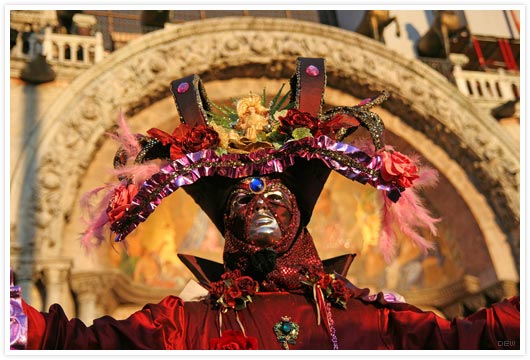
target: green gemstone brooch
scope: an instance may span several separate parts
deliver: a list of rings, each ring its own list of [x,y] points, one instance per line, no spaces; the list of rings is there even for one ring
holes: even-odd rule
[[[282,348],[289,351],[289,344],[294,345],[296,344],[296,339],[299,333],[299,325],[296,323],[291,321],[290,317],[286,316],[283,316],[280,322],[276,323],[273,328],[275,334],[277,338],[278,342],[282,344]]]

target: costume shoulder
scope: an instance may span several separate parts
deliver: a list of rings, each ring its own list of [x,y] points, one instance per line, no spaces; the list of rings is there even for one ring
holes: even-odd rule
[[[183,302],[179,297],[169,296],[157,304],[148,304],[124,320],[118,320],[109,316],[105,316],[95,320],[91,326],[86,326],[81,320],[74,318],[69,320],[60,305],[53,304],[47,313],[40,312],[24,302],[23,307],[28,319],[28,349],[74,349],[78,350],[93,349],[149,349],[153,350],[174,349],[184,349],[184,313]]]
[[[461,350],[478,349],[501,349],[512,350],[520,348],[520,324],[519,297],[514,297],[495,304],[489,308],[483,309],[467,317],[450,320],[445,319],[429,311],[425,312],[415,307],[405,303],[386,303],[381,312],[381,334],[390,349],[457,349]]]

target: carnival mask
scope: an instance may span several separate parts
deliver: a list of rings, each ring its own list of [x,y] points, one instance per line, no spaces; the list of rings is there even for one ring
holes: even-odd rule
[[[229,197],[227,221],[230,225],[233,235],[245,243],[262,248],[271,248],[277,251],[281,251],[289,247],[299,226],[298,209],[294,195],[282,184],[277,180],[256,177],[243,180]]]

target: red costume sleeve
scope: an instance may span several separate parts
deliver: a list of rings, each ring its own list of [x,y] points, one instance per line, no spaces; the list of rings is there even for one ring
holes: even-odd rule
[[[519,297],[515,297],[479,311],[469,317],[456,319],[451,321],[439,317],[431,312],[424,312],[406,303],[389,303],[377,309],[370,307],[361,310],[354,306],[348,308],[342,319],[336,318],[343,349],[449,349],[520,349]],[[68,320],[59,305],[53,305],[48,313],[41,313],[23,302],[24,310],[28,319],[28,349],[184,349],[196,342],[201,344],[201,337],[211,338],[204,322],[198,321],[207,315],[214,316],[202,303],[195,303],[194,307],[188,307],[188,311],[196,310],[190,319],[195,319],[188,324],[184,312],[184,304],[181,299],[169,296],[158,304],[149,304],[125,320],[116,320],[108,316],[97,319],[88,328],[78,319]],[[257,324],[263,322],[269,312],[263,307],[264,312],[258,312]],[[259,334],[261,327],[249,322],[249,331],[253,334]],[[329,344],[328,335],[313,341]],[[366,338],[362,338],[369,327],[374,332]],[[353,319],[348,320],[348,311],[355,315]],[[307,344],[311,347],[318,348],[319,343]],[[313,319],[309,319],[310,326],[316,326]],[[257,340],[263,343],[268,333],[264,333],[264,338]],[[270,305],[278,308],[278,301]],[[198,339],[186,339],[191,335]],[[306,332],[311,330],[303,325]],[[360,335],[356,330],[364,330]]]
[[[182,300],[176,297],[169,296],[158,304],[149,304],[125,320],[116,320],[108,316],[94,320],[93,325],[87,327],[81,320],[75,319],[68,320],[62,308],[56,304],[51,306],[48,313],[42,313],[23,302],[23,307],[28,319],[28,349],[171,349],[184,349],[184,312]]]
[[[391,349],[499,349],[520,349],[520,326],[519,297],[515,297],[496,304],[489,308],[483,309],[465,318],[458,318],[450,321],[437,316],[431,312],[424,312],[406,304],[397,304],[384,310],[380,320],[380,326],[383,339]]]

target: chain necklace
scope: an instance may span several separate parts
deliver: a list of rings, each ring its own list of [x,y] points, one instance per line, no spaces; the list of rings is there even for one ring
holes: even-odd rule
[[[334,321],[332,316],[331,309],[331,303],[327,302],[326,305],[326,314],[329,327],[330,331],[331,340],[333,344],[333,350],[339,350],[338,342],[336,334],[336,330]]]

